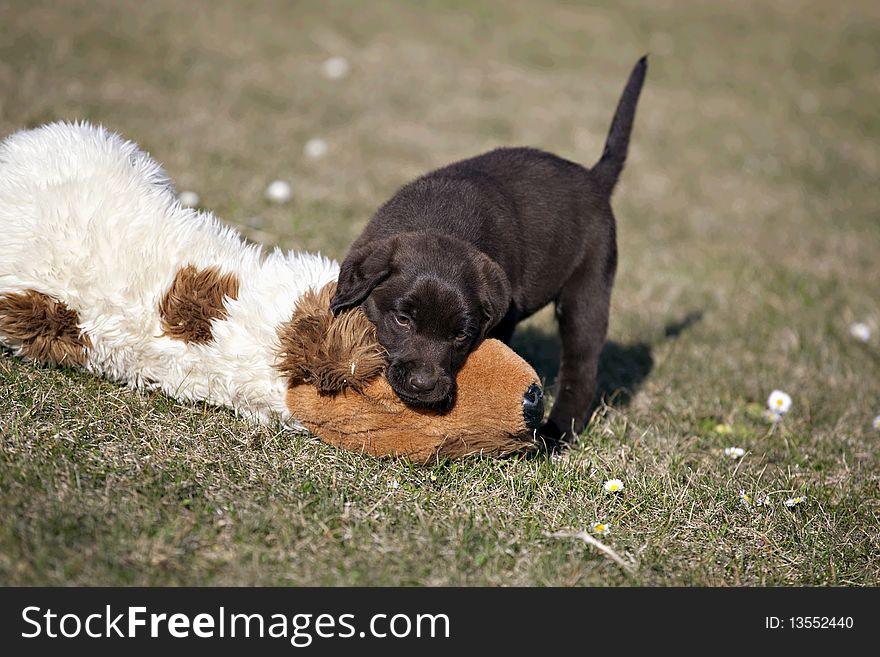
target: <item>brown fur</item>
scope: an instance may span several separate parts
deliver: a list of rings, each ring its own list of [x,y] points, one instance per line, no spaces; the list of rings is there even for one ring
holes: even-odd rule
[[[78,313],[62,302],[34,290],[28,290],[23,293],[8,293],[0,296],[0,332],[6,341],[19,344],[23,356],[49,364],[83,365],[86,360],[87,349],[91,347],[90,338],[80,329]]]
[[[159,310],[164,335],[189,343],[207,343],[213,339],[211,328],[212,320],[224,320],[228,314],[224,304],[226,298],[236,299],[239,291],[239,280],[233,273],[222,273],[215,266],[199,270],[194,265],[188,265],[178,271],[168,291],[159,303]]]
[[[327,393],[349,388],[359,391],[384,371],[384,352],[376,340],[375,328],[359,308],[335,317],[329,309],[330,300],[335,292],[336,284],[331,283],[318,290],[309,290],[298,301],[291,319],[278,328],[278,336],[281,344],[277,369],[294,383],[306,383],[315,386],[318,391]]]
[[[405,456],[418,463],[425,463],[440,457],[455,458],[472,454],[503,455],[533,447],[522,414],[522,398],[529,386],[539,380],[533,369],[510,349],[497,340],[486,340],[468,358],[458,375],[457,400],[451,410],[444,413],[410,407],[400,401],[384,377],[373,378],[360,392],[348,389],[332,395],[320,393],[314,386],[303,383],[291,385],[287,397],[288,408],[308,429],[330,444],[380,457]]]

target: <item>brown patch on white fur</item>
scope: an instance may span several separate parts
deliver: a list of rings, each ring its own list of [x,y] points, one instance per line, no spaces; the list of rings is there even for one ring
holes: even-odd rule
[[[22,293],[8,293],[0,296],[0,331],[5,341],[19,348],[22,355],[40,362],[51,364],[85,365],[87,349],[91,347],[91,339],[80,329],[78,313],[62,302],[34,290],[27,290]]]
[[[236,299],[239,291],[239,281],[234,273],[222,273],[215,267],[199,269],[192,265],[187,265],[178,271],[168,291],[159,303],[159,309],[163,334],[171,338],[189,343],[207,343],[213,339],[211,328],[212,320],[225,320],[228,314],[224,304],[226,298]]]
[[[335,292],[336,282],[325,285],[321,290],[309,290],[298,300],[291,319],[278,327],[277,332],[281,346],[276,367],[282,375],[289,377],[292,384],[307,383],[313,385],[322,393],[338,392],[346,388],[361,390],[385,370],[384,351],[377,341],[375,327],[359,308],[334,316],[329,308],[330,300]]]

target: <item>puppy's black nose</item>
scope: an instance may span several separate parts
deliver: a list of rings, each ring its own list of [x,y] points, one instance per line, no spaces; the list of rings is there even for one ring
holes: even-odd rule
[[[423,373],[416,372],[411,374],[408,379],[408,386],[413,390],[420,392],[427,392],[433,390],[437,384],[437,378]]]
[[[527,429],[535,429],[542,423],[544,412],[544,407],[543,392],[540,386],[536,384],[532,384],[525,393],[523,399],[523,415]]]

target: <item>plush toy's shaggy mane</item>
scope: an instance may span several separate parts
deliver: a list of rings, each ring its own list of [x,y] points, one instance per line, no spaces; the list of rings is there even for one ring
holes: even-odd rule
[[[83,365],[86,360],[86,351],[91,345],[89,337],[80,330],[78,313],[62,302],[42,293],[30,289],[20,293],[7,293],[0,296],[0,332],[6,339],[18,343],[22,356],[50,364]]]
[[[237,299],[240,283],[233,273],[222,273],[215,267],[199,269],[192,265],[187,265],[178,271],[168,291],[159,303],[159,310],[164,336],[190,343],[207,343],[213,339],[211,328],[212,320],[225,320],[228,314],[224,304],[226,298]]]
[[[309,290],[298,300],[291,319],[278,328],[280,347],[277,369],[291,380],[291,384],[309,383],[326,393],[337,392],[346,387],[361,391],[366,384],[384,371],[385,364],[384,351],[377,341],[375,328],[359,308],[334,316],[329,309],[330,300],[335,292],[336,283],[330,283],[318,290]]]

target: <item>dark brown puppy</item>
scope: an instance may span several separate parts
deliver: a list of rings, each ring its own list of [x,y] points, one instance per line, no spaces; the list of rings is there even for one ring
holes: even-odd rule
[[[615,222],[609,199],[624,165],[637,103],[647,66],[644,56],[633,69],[617,108],[601,159],[591,170],[546,152],[527,148],[504,148],[449,165],[407,184],[377,211],[344,260],[331,307],[334,313],[359,304],[376,326],[379,341],[388,353],[388,380],[402,400],[417,405],[446,409],[454,399],[455,375],[470,352],[486,335],[509,341],[516,323],[555,301],[562,346],[558,396],[542,434],[549,438],[571,437],[584,427],[595,392],[598,358],[606,336],[610,298],[617,261]]]

